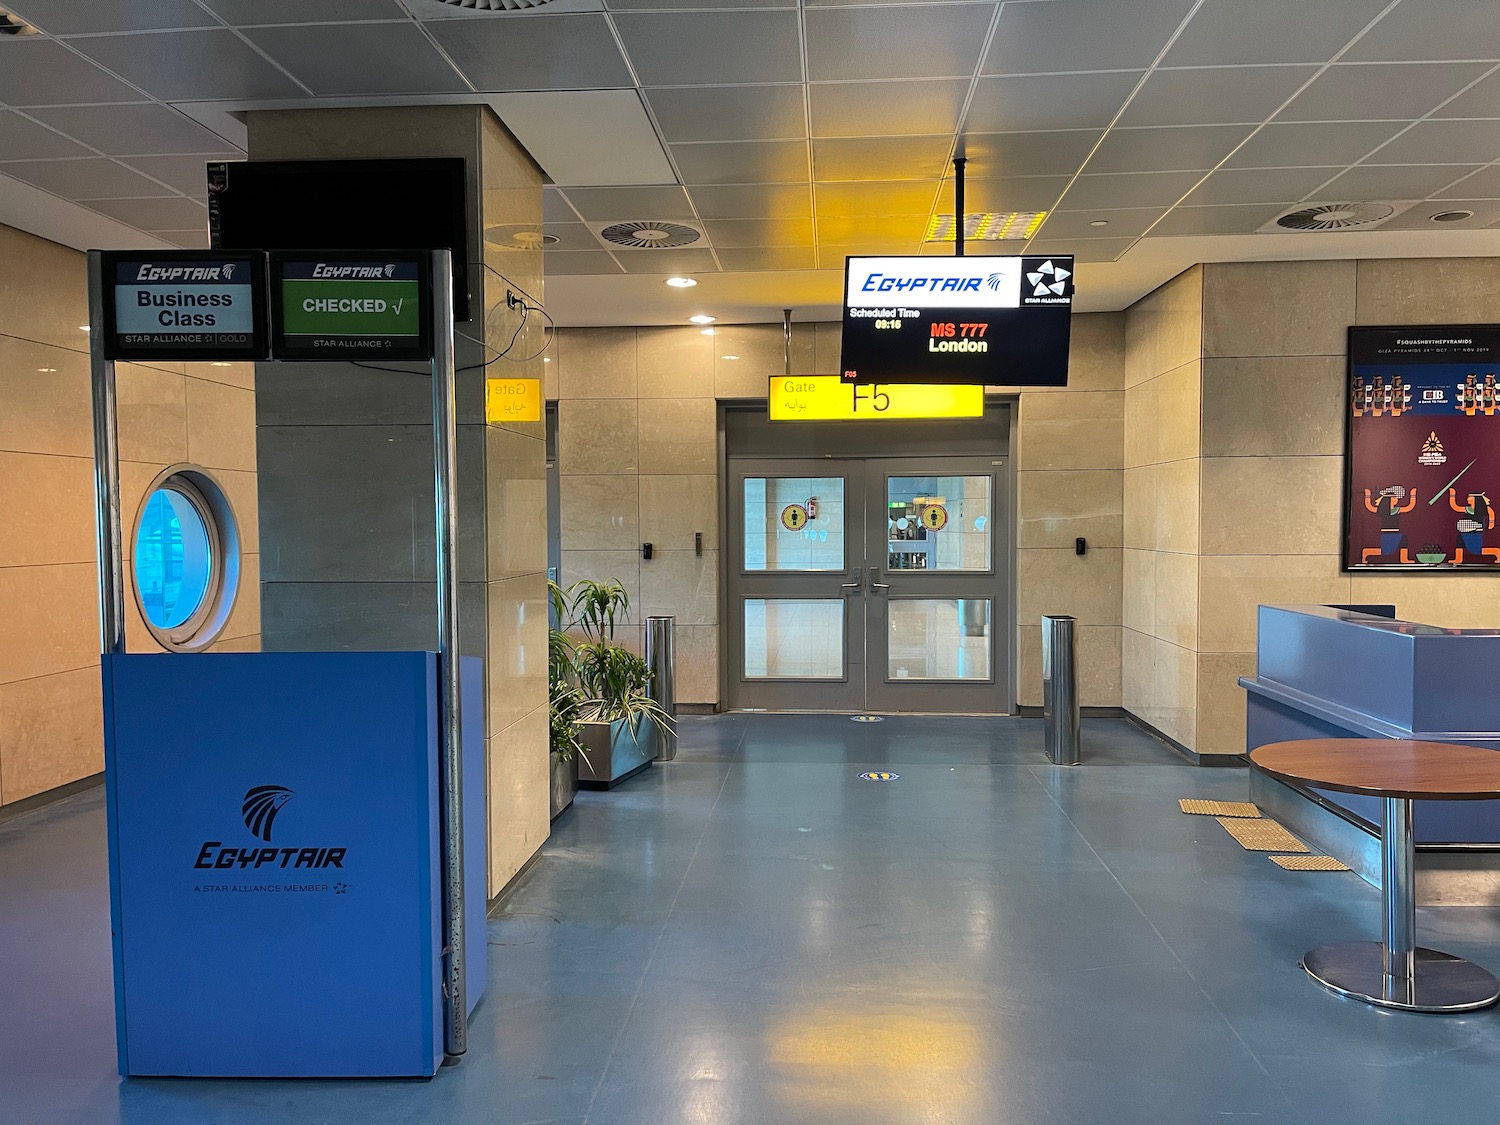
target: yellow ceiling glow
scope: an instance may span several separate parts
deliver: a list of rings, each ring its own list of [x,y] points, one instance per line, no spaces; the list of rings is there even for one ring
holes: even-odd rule
[[[1041,225],[1047,215],[1047,211],[1015,211],[1011,212],[973,212],[965,214],[965,241],[993,241],[1030,238]],[[954,214],[935,214],[930,218],[924,240],[928,242],[950,242],[954,239]]]

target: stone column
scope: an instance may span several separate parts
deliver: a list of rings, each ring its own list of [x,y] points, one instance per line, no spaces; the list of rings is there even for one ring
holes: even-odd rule
[[[492,113],[482,105],[259,111],[247,118],[251,160],[462,157],[467,165],[471,320],[457,324],[460,626],[460,652],[485,659],[485,746],[465,751],[487,755],[490,894],[497,894],[547,838],[549,821],[546,695],[546,569],[545,436],[542,422],[487,427],[484,416],[485,376],[541,378],[542,317],[533,313],[517,336],[521,314],[507,303],[508,292],[542,306],[541,171]],[[378,370],[347,363],[259,364],[256,447],[260,464],[263,636],[265,650],[366,650],[436,647],[431,396],[425,365],[380,364]],[[424,200],[391,198],[392,208],[424,206]]]

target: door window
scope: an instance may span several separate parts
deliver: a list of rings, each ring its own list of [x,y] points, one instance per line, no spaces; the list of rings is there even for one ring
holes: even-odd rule
[[[989,572],[992,568],[991,477],[987,475],[957,476],[891,476],[887,478],[887,571]]]
[[[743,569],[748,572],[836,572],[845,570],[845,480],[841,477],[773,477],[747,476],[743,483],[744,526]]]
[[[844,675],[844,654],[843,650],[845,602],[841,599],[752,598],[744,600],[744,674],[747,679],[787,678],[802,679],[842,679]]]
[[[992,677],[992,601],[983,598],[939,599],[892,598],[888,608],[888,680],[989,681]]]

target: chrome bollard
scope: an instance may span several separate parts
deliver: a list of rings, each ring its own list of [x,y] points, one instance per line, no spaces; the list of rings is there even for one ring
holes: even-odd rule
[[[1044,743],[1048,760],[1055,765],[1077,765],[1080,760],[1080,708],[1077,689],[1076,660],[1075,617],[1062,615],[1045,615],[1042,619],[1042,635]]]
[[[675,665],[675,618],[671,616],[647,616],[646,621],[645,657],[651,676],[648,693],[672,719],[676,717]],[[667,731],[657,730],[658,746],[657,761],[669,761],[675,758],[677,751],[677,735],[675,727]]]

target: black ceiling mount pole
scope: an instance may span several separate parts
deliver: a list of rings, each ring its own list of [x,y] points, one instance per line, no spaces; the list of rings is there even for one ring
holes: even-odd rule
[[[965,175],[966,157],[958,156],[953,159],[955,179],[954,193],[955,207],[954,225],[955,229],[955,256],[962,257],[965,253],[966,218],[965,209]]]

